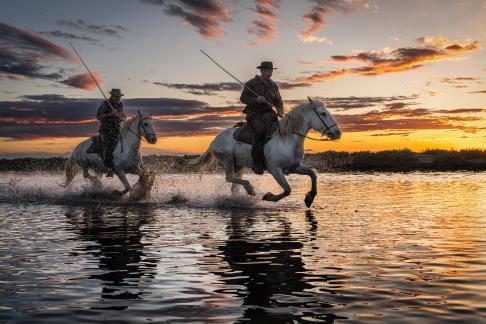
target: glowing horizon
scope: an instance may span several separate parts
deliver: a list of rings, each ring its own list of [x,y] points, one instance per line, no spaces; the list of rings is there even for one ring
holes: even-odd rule
[[[277,67],[273,79],[279,84],[287,109],[311,96],[320,97],[328,106],[343,130],[343,138],[337,142],[305,142],[307,152],[335,151],[375,151],[406,148],[416,151],[431,149],[486,149],[484,120],[486,88],[484,81],[486,66],[484,43],[486,39],[486,6],[484,1],[375,1],[355,0],[317,1],[259,0],[244,2],[205,0],[196,4],[174,0],[177,11],[168,10],[164,2],[140,0],[124,4],[111,0],[99,4],[92,1],[77,3],[74,12],[69,1],[50,0],[40,3],[20,1],[6,5],[0,16],[0,29],[5,36],[0,43],[0,155],[37,153],[60,154],[70,151],[82,139],[96,134],[97,126],[94,115],[103,98],[67,43],[73,42],[107,93],[110,88],[122,88],[128,114],[140,109],[154,114],[159,141],[155,146],[142,145],[146,153],[202,153],[219,131],[244,118],[239,98],[241,87],[199,52],[201,47],[245,82],[257,73],[256,67],[262,60],[272,60]],[[114,15],[104,16],[105,11],[114,11]]]

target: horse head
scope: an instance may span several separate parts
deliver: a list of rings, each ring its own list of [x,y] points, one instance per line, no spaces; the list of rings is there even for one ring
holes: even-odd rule
[[[331,114],[327,109],[324,103],[316,99],[308,97],[309,102],[305,109],[305,116],[309,123],[310,128],[320,132],[324,135],[331,140],[338,140],[341,136],[341,131],[339,127],[333,118]]]
[[[151,113],[150,115],[142,113],[139,109],[136,119],[137,117],[138,121],[138,127],[139,133],[142,137],[146,139],[147,142],[151,144],[155,144],[157,141],[157,136],[154,130],[153,125],[153,120],[151,116]]]

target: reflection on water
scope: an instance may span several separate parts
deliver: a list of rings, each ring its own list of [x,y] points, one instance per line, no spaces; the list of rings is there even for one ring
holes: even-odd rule
[[[247,322],[285,323],[298,322],[358,322],[369,321],[396,322],[479,322],[486,317],[486,182],[482,174],[460,173],[442,174],[352,174],[320,175],[319,194],[312,209],[303,208],[303,198],[309,184],[291,175],[292,196],[278,204],[258,203],[242,200],[235,204],[228,204],[229,197],[222,199],[220,176],[203,180],[206,191],[197,195],[198,176],[165,176],[158,180],[165,191],[155,194],[157,202],[136,204],[85,200],[80,204],[54,204],[46,198],[55,197],[57,201],[62,193],[52,187],[34,188],[35,176],[21,181],[30,185],[13,189],[0,186],[0,284],[0,321],[32,323],[77,322],[197,322],[220,323]],[[176,192],[189,192],[188,201],[180,204],[163,204]],[[267,177],[254,177],[260,192],[276,189]],[[27,203],[22,201],[31,190],[42,193]],[[246,204],[246,208],[217,208],[223,200],[223,207]],[[1,184],[9,177],[0,175]]]
[[[305,316],[330,320],[335,318],[334,314],[326,309],[333,307],[326,302],[324,297],[310,291],[314,287],[311,282],[319,282],[319,285],[328,285],[332,278],[327,275],[313,275],[308,273],[302,258],[302,250],[304,243],[310,239],[315,239],[317,225],[312,213],[308,211],[306,215],[312,229],[309,237],[302,236],[292,237],[291,223],[284,217],[276,215],[263,214],[260,220],[254,210],[248,211],[236,210],[231,212],[231,218],[227,226],[228,239],[219,247],[232,271],[228,273],[221,274],[227,287],[225,291],[236,290],[236,295],[242,299],[243,310],[242,319],[253,321],[266,321],[270,323],[277,320],[285,322],[301,319]],[[261,235],[261,229],[266,227],[265,234]],[[269,237],[268,233],[276,233]]]
[[[141,227],[151,222],[154,217],[152,208],[143,206],[136,208],[116,208],[111,211],[99,206],[88,206],[86,207],[69,207],[65,214],[71,225],[73,232],[79,236],[74,239],[87,242],[83,250],[99,260],[98,265],[100,272],[89,276],[89,278],[99,280],[102,289],[100,303],[93,308],[102,309],[116,309],[121,310],[127,308],[129,304],[112,306],[105,301],[111,299],[141,299],[145,293],[139,286],[140,282],[155,276],[158,259],[144,254],[143,234]]]

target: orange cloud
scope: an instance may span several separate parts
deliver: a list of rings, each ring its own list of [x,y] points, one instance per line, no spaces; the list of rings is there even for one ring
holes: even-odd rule
[[[280,0],[255,0],[256,4],[255,8],[251,9],[258,15],[259,19],[252,22],[247,31],[250,34],[256,35],[256,39],[252,43],[253,46],[255,46],[259,43],[265,41],[269,42],[275,38],[277,30],[275,26],[278,17],[275,11],[279,8],[279,4]]]
[[[335,55],[330,58],[336,62],[342,62],[357,61],[367,63],[363,66],[352,68],[345,68],[337,70],[314,74],[308,77],[296,79],[296,81],[302,83],[311,83],[334,79],[350,74],[355,74],[367,76],[371,76],[389,73],[403,72],[418,68],[429,62],[439,61],[454,57],[463,53],[478,50],[480,47],[477,41],[462,43],[447,41],[442,38],[438,40],[434,38],[422,40],[422,36],[418,41],[427,45],[415,47],[398,48],[393,50],[387,49],[379,51],[364,51],[354,55]]]
[[[224,6],[220,0],[209,0],[187,1],[183,0],[173,1],[171,3],[159,0],[139,0],[143,2],[154,5],[162,6],[165,14],[181,18],[184,23],[192,26],[198,30],[199,34],[205,38],[217,38],[226,34],[226,32],[220,25],[221,22],[226,22],[231,21],[231,17],[230,10]]]
[[[69,86],[81,89],[88,90],[92,90],[96,88],[97,87],[95,82],[89,73],[84,73],[82,74],[74,75],[63,81],[60,82]],[[98,84],[102,84],[102,79],[100,75],[96,72],[92,72],[93,76]]]
[[[344,0],[310,0],[315,3],[310,12],[302,16],[302,19],[307,23],[307,28],[298,34],[299,39],[304,43],[313,43],[317,42],[320,43],[325,42],[330,43],[330,41],[323,37],[316,36],[315,34],[324,28],[326,24],[325,18],[331,14],[336,12],[351,13],[355,8],[351,2]]]

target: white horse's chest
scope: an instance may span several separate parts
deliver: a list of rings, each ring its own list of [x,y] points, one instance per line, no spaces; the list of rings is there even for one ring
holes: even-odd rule
[[[289,169],[295,167],[300,164],[303,158],[304,153],[304,149],[298,145],[286,143],[278,139],[274,141],[270,141],[265,147],[265,156],[267,163],[269,167],[275,166],[280,168],[284,170]]]

